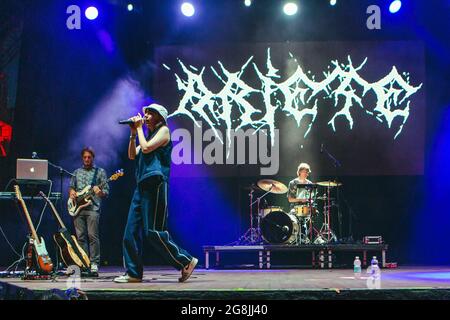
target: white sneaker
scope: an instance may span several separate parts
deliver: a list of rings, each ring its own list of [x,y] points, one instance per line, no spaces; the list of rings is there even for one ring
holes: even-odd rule
[[[180,281],[178,282],[185,282],[191,275],[198,262],[198,259],[196,258],[192,258],[191,262],[181,270],[181,276],[178,280]]]
[[[114,278],[114,280],[113,281],[117,283],[137,283],[142,282],[142,279],[138,278],[136,278],[132,277],[127,274],[124,274],[124,275]]]
[[[90,269],[92,273],[98,273],[98,271],[99,269],[97,264],[93,263],[92,265],[91,263],[91,267]]]

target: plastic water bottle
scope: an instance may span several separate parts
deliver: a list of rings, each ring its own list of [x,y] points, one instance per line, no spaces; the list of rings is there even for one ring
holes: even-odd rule
[[[379,270],[378,261],[376,256],[373,256],[372,260],[371,261],[371,271],[372,275],[377,276],[379,274]]]
[[[355,279],[360,279],[361,275],[361,262],[358,255],[357,257],[356,255],[354,262],[354,271]]]
[[[372,267],[378,268],[378,261],[376,256],[373,256],[372,261],[371,259],[371,263]]]
[[[367,280],[367,287],[370,289],[380,289],[381,287],[381,273],[378,265],[378,261],[376,257],[377,256],[374,256],[371,261],[371,265],[366,272],[370,275],[369,276]]]

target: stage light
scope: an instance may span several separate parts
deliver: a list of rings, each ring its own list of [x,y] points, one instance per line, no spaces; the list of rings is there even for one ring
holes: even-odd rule
[[[331,6],[335,6],[337,4],[337,0],[330,0],[330,4]]]
[[[250,5],[251,7],[252,1],[250,0],[245,0],[244,2],[245,6],[249,7]]]
[[[185,16],[189,17],[193,16],[195,12],[195,8],[194,8],[193,4],[192,4],[188,2],[184,2],[181,6],[181,11]]]
[[[389,11],[392,13],[395,13],[399,11],[401,7],[402,4],[400,0],[396,0],[392,2],[391,3],[389,7]]]
[[[291,16],[296,14],[298,10],[298,7],[296,3],[292,2],[286,2],[283,8],[284,13],[287,15]]]
[[[127,10],[129,11],[133,11],[134,8],[133,3],[132,5],[131,3],[127,5]]]
[[[88,7],[85,12],[85,15],[87,19],[92,20],[96,19],[98,16],[98,11],[96,7],[90,6],[92,7]]]

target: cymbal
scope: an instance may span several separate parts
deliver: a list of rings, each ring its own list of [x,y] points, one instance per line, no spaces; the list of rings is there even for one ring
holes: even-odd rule
[[[275,180],[267,179],[262,179],[264,180],[259,180],[257,183],[258,187],[267,192],[270,192],[276,194],[283,194],[287,192],[288,190],[287,186],[282,183]]]
[[[335,181],[323,181],[321,182],[317,182],[316,184],[321,186],[330,187],[337,187],[342,185],[343,184]]]

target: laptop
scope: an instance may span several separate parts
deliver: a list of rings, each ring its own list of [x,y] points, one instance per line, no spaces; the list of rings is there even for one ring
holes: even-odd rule
[[[40,181],[44,180],[44,181],[48,180],[48,160],[38,159],[17,159],[17,163],[16,178],[18,180],[31,180]]]

